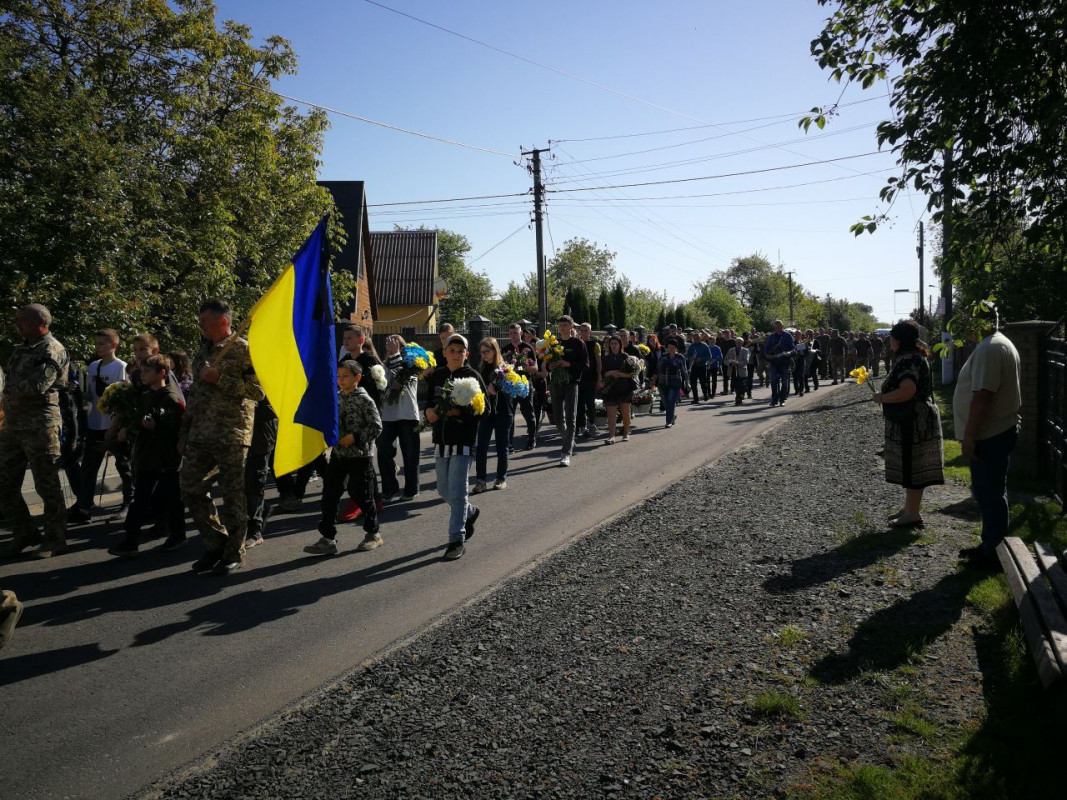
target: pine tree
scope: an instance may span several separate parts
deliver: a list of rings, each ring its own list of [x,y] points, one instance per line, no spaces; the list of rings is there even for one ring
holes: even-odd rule
[[[657,333],[663,331],[667,326],[666,313],[665,308],[661,306],[657,316],[655,330]]]
[[[597,303],[598,320],[602,328],[609,324],[613,321],[612,316],[611,309],[608,297],[608,293],[606,289],[602,289]]]
[[[616,283],[612,291],[611,301],[612,305],[613,322],[618,327],[623,329],[626,325],[626,295],[621,283]]]

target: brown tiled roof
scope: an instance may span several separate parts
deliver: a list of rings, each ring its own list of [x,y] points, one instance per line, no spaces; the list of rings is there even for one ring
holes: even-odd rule
[[[379,306],[432,305],[434,301],[433,284],[436,277],[437,249],[437,232],[432,230],[413,231],[370,232],[370,242],[374,266],[375,296]]]

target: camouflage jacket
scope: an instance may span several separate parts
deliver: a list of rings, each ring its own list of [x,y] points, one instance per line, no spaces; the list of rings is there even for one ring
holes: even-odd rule
[[[186,398],[186,411],[182,419],[180,440],[192,442],[216,441],[221,443],[248,446],[251,442],[255,404],[265,396],[253,369],[247,340],[231,336],[215,344],[208,342],[203,344],[192,365],[194,379]],[[221,372],[217,383],[211,383],[198,377],[204,366],[213,366]],[[220,360],[220,353],[231,340],[233,344]]]
[[[356,441],[350,446],[335,445],[332,451],[335,456],[347,458],[359,457],[368,458],[372,455],[375,440],[382,432],[383,428],[379,412],[373,400],[363,387],[358,386],[347,395],[342,392],[338,392],[339,420],[339,440],[351,433]]]
[[[11,427],[24,426],[37,427],[43,422],[60,425],[59,390],[66,387],[69,359],[66,350],[50,333],[34,342],[23,342],[16,346],[10,360],[6,375],[6,385],[3,395],[3,407],[6,424]]]

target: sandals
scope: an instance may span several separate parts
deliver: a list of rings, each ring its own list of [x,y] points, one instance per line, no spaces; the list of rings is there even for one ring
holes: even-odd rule
[[[925,524],[921,517],[913,517],[902,513],[893,518],[889,523],[890,527],[900,529],[919,528],[923,528]]]

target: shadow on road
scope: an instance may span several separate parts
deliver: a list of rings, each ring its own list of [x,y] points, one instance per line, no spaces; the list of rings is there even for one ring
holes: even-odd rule
[[[143,646],[155,644],[173,635],[197,628],[204,627],[203,635],[229,635],[246,631],[296,613],[301,607],[311,605],[328,596],[353,590],[415,570],[438,561],[430,556],[443,549],[441,545],[355,571],[271,589],[257,589],[223,599],[190,611],[185,620],[152,628],[137,634],[133,646]],[[321,557],[310,557],[301,560],[305,563],[321,562]],[[356,550],[347,550],[339,558],[356,554]]]
[[[47,651],[0,659],[0,686],[6,686],[25,680],[79,666],[111,656],[119,650],[102,650],[98,643],[73,646]]]

